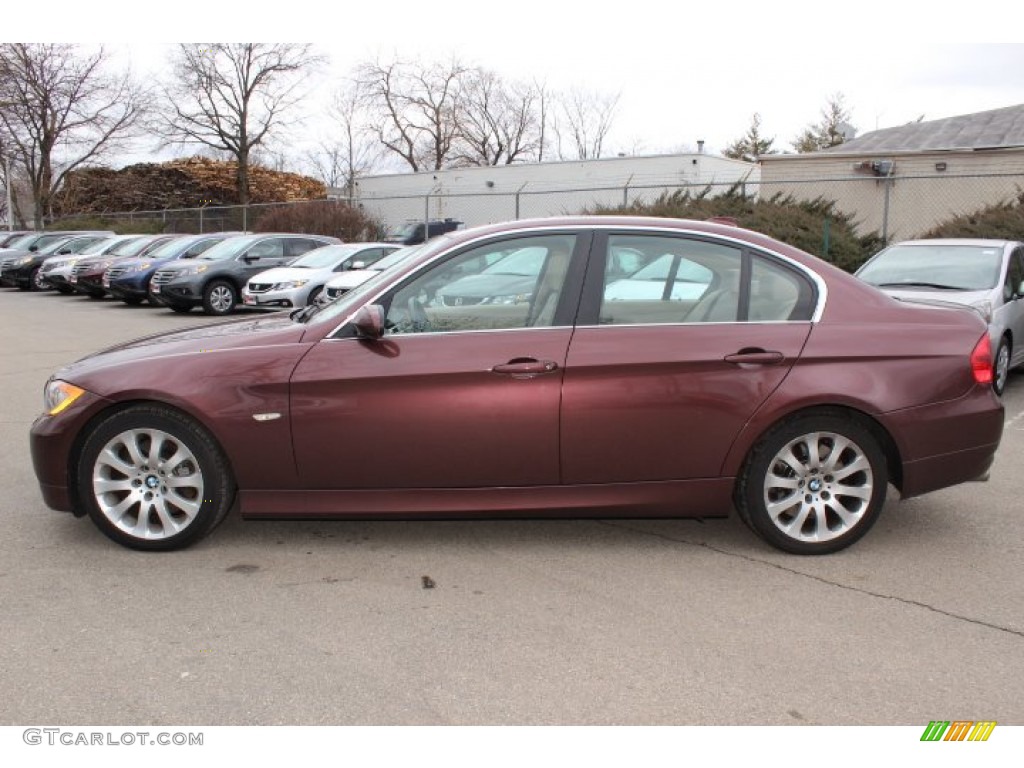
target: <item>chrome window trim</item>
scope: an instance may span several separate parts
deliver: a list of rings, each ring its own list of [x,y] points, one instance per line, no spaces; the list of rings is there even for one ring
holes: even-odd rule
[[[542,225],[498,233],[483,234],[441,251],[417,267],[417,273],[455,250],[474,246],[479,243],[510,236],[541,234],[552,232],[572,232],[577,234],[588,231],[611,230],[623,232],[654,233],[680,236],[684,235],[713,239],[732,244],[740,248],[770,255],[802,273],[814,283],[818,293],[816,306],[810,320],[777,322],[818,323],[822,317],[828,298],[827,284],[817,272],[786,255],[762,246],[753,244],[741,238],[698,230],[654,225],[592,224],[578,224]],[[355,315],[355,311],[348,315],[320,340],[329,340],[350,322]],[[359,306],[366,306],[373,303],[394,286],[394,281]],[[537,330],[537,328],[524,329],[492,329],[485,331],[460,331],[456,333],[473,332],[506,332],[510,330]],[[393,334],[405,336],[415,336],[424,334]],[[432,335],[448,335],[453,332],[445,332]],[[704,325],[704,323],[682,324],[683,325]],[[624,327],[620,326],[588,326],[593,327]],[[573,326],[553,326],[561,329]],[[662,324],[642,324],[646,326]]]

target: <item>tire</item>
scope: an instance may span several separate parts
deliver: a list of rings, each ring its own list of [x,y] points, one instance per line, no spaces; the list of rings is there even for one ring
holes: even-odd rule
[[[735,502],[740,516],[751,529],[767,542],[786,552],[809,555],[826,554],[840,550],[859,540],[877,520],[884,504],[888,479],[886,460],[877,439],[869,430],[847,416],[832,412],[799,416],[785,422],[765,435],[749,455],[736,487]],[[816,444],[818,459],[810,448]]]
[[[231,283],[221,280],[213,280],[204,288],[202,305],[204,312],[209,315],[226,315],[231,313],[237,305],[238,299],[237,292]]]
[[[993,390],[997,396],[1002,396],[1009,376],[1012,347],[1009,338],[1004,335],[1000,341],[994,356],[993,365]]]
[[[173,304],[167,304],[168,308],[177,313],[183,314],[191,311],[192,307],[191,305]]]
[[[37,268],[32,271],[29,278],[29,290],[35,292],[48,290],[49,286],[43,281],[43,277],[41,272],[41,268]]]
[[[306,302],[306,306],[315,305],[318,298],[321,294],[323,290],[323,286],[315,286],[310,292],[307,298]]]
[[[89,516],[101,531],[112,540],[132,549],[155,551],[178,549],[190,545],[212,531],[226,516],[234,502],[235,484],[226,459],[212,437],[191,419],[175,411],[156,405],[138,405],[116,413],[99,422],[84,441],[77,463],[77,490]]]

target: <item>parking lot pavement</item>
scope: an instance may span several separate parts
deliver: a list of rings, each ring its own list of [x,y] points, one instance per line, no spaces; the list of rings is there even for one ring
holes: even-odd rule
[[[1024,373],[1010,377],[1005,438],[990,480],[899,503],[894,489],[880,522],[862,542],[836,555],[804,559],[768,549],[735,519],[708,521],[615,521],[246,523],[234,518],[190,550],[166,554],[135,553],[109,542],[88,522],[45,508],[31,469],[27,437],[47,376],[58,366],[117,341],[211,319],[110,302],[4,290],[0,292],[0,481],[0,609],[4,625],[0,656],[0,723],[195,724],[927,724],[930,720],[981,719],[1024,725],[1024,533],[1019,496],[1024,453]]]

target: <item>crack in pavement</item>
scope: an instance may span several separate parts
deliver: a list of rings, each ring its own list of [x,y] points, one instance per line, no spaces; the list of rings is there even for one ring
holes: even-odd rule
[[[1024,637],[1024,631],[1018,630],[951,612],[919,601],[848,585],[755,557],[733,552],[702,542],[696,542],[663,534],[646,531],[626,525],[610,522],[606,520],[598,520],[594,522],[610,527],[618,528],[664,540],[707,549],[723,555],[774,568],[788,573],[807,578],[831,586],[868,596],[890,600],[922,608],[944,616],[979,626],[986,627],[1020,637]]]

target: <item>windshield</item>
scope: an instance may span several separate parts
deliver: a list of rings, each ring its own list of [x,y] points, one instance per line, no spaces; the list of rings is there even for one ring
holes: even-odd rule
[[[122,257],[129,257],[134,256],[147,247],[152,243],[153,236],[141,236],[139,237],[124,241],[110,248],[106,253],[113,256]]]
[[[880,253],[857,273],[858,278],[878,287],[930,287],[969,291],[992,289],[998,284],[1001,272],[1003,253],[1002,247],[973,245],[914,245],[907,244],[894,246]]]
[[[215,245],[197,257],[197,260],[228,260],[234,258],[257,240],[260,236],[240,236],[238,237],[232,237]]]
[[[411,247],[401,248],[367,267],[368,270],[377,271],[382,271],[402,262],[419,251],[421,246],[413,246]]]
[[[146,256],[155,260],[175,258],[188,249],[201,239],[201,235],[196,235],[177,238],[161,245],[157,247]]]
[[[29,233],[31,234],[22,235],[11,242],[5,247],[14,250],[19,250],[31,244],[39,235],[35,233]]]
[[[73,238],[65,236],[65,237],[49,243],[38,249],[38,254],[51,254],[58,250],[63,246],[69,243],[69,241]]]
[[[363,246],[343,245],[330,245],[312,250],[293,262],[290,266],[295,267],[315,269],[332,267],[363,248]]]

